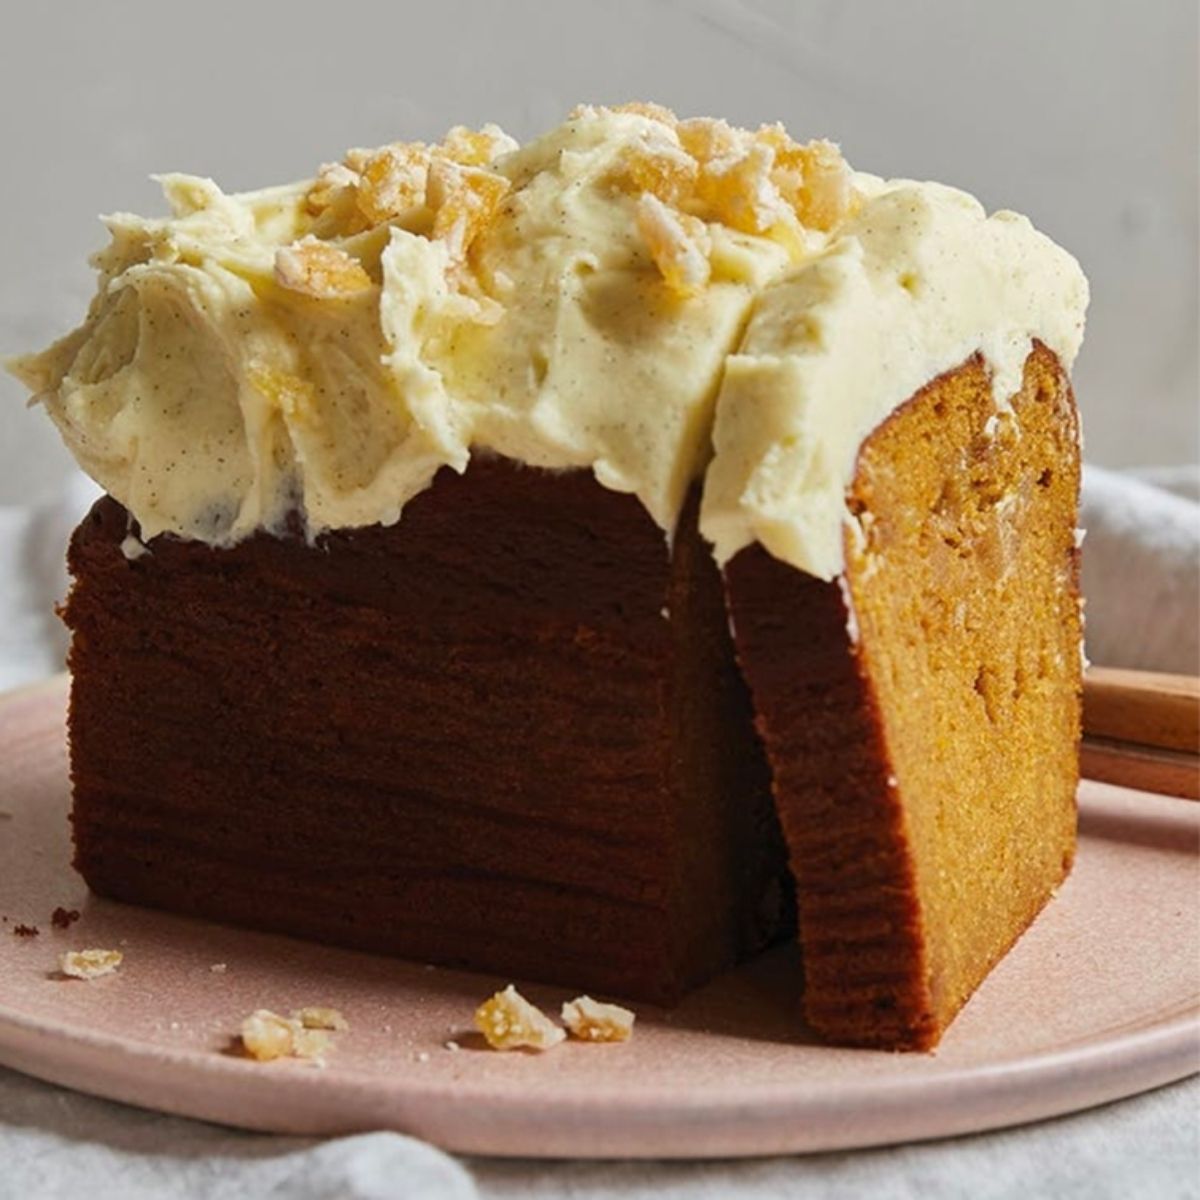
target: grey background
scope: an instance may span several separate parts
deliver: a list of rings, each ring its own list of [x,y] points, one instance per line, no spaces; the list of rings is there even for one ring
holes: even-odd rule
[[[3,7],[0,35],[0,144],[5,219],[0,224],[0,353],[39,346],[78,322],[93,286],[84,257],[104,241],[96,214],[113,210],[162,211],[150,172],[180,169],[208,175],[233,190],[304,176],[351,145],[439,135],[450,123],[495,120],[521,139],[557,123],[577,101],[659,100],[686,114],[719,114],[748,125],[782,118],[796,136],[826,135],[840,141],[852,164],[877,173],[943,179],[976,193],[987,206],[1021,210],[1079,257],[1092,282],[1093,305],[1076,379],[1091,460],[1114,467],[1197,459],[1197,11],[1193,0],[620,0],[439,0],[437,4],[348,0],[322,4],[211,0],[204,3],[60,1]],[[40,499],[59,488],[70,465],[43,417],[23,410],[20,386],[0,380],[0,504]]]

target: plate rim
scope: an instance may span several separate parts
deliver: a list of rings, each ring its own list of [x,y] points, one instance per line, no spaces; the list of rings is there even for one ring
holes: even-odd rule
[[[1200,1074],[1200,1010],[1194,1006],[1150,1026],[1064,1048],[930,1075],[809,1087],[804,1081],[750,1085],[712,1096],[652,1089],[622,1095],[618,1106],[610,1089],[555,1099],[558,1127],[546,1129],[544,1107],[534,1117],[505,1084],[402,1076],[400,1084],[377,1082],[348,1068],[330,1076],[298,1062],[259,1064],[215,1052],[151,1047],[118,1036],[68,1029],[17,1014],[0,1007],[0,1063],[44,1081],[140,1108],[266,1133],[321,1137],[388,1129],[428,1141],[446,1151],[502,1157],[575,1158],[646,1158],[751,1157],[842,1150],[939,1139],[1012,1127],[1092,1108]],[[194,1093],[210,1075],[232,1072],[239,1085],[240,1103],[232,1113],[223,1102],[195,1101]],[[154,1105],[129,1094],[143,1068],[171,1074],[172,1093]],[[291,1096],[322,1096],[322,1102],[296,1121],[288,1104],[253,1108],[268,1098],[277,1102],[284,1082]],[[73,1049],[69,1060],[38,1061],[47,1042]],[[650,1144],[627,1142],[631,1120],[655,1132]],[[456,1111],[465,1106],[473,1115],[489,1114],[454,1130]],[[532,1122],[547,1139],[544,1149],[532,1148],[527,1129]],[[99,1055],[106,1063],[102,1078],[91,1072],[88,1060]],[[881,1136],[872,1127],[885,1119],[894,1130]],[[392,1109],[398,1119],[379,1118],[382,1109]],[[350,1111],[342,1121],[333,1117],[349,1103]]]

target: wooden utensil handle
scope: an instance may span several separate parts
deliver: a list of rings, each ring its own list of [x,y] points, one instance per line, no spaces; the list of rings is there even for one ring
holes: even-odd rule
[[[1082,777],[1147,792],[1191,800],[1200,800],[1200,756],[1101,738],[1084,738],[1081,745],[1080,768]]]
[[[1084,676],[1083,725],[1085,735],[1194,755],[1200,753],[1200,678],[1136,670],[1092,666]]]

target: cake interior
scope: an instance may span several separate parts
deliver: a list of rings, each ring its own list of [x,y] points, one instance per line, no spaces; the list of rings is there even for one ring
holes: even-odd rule
[[[1074,851],[1081,662],[1075,519],[1079,480],[1077,420],[1068,382],[1052,353],[1038,345],[1029,357],[1011,415],[996,414],[988,372],[979,357],[930,383],[863,444],[848,501],[855,521],[847,537],[844,580],[826,584],[791,570],[755,547],[736,556],[726,572],[738,651],[753,693],[797,884],[806,974],[805,1009],[809,1024],[833,1039],[860,1044],[928,1048],[1065,877]]]

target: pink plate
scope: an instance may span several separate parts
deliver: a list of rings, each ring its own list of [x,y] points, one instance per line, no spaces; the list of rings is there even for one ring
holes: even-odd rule
[[[797,959],[786,947],[701,989],[672,1013],[640,1008],[634,1040],[624,1045],[565,1044],[546,1054],[490,1052],[469,1032],[474,1005],[507,980],[438,970],[170,916],[92,898],[69,866],[63,679],[0,699],[0,1062],[44,1079],[133,1104],[253,1129],[312,1135],[395,1128],[456,1151],[531,1156],[732,1156],[823,1150],[952,1135],[1041,1119],[1127,1096],[1200,1071],[1200,896],[1197,848],[1200,805],[1085,782],[1078,865],[1062,892],[970,1002],[934,1056],[836,1050],[817,1044],[797,1025]],[[232,1040],[243,1016],[259,1006],[286,1012],[310,1004],[337,1006],[350,1021],[322,1070],[295,1060],[258,1064],[236,1055]],[[121,947],[126,960],[117,974],[85,983],[56,975],[62,950]],[[569,992],[531,985],[525,993],[553,1013]],[[51,912],[59,905],[83,914],[67,931],[52,928]],[[40,927],[36,937],[14,936],[18,922]]]

